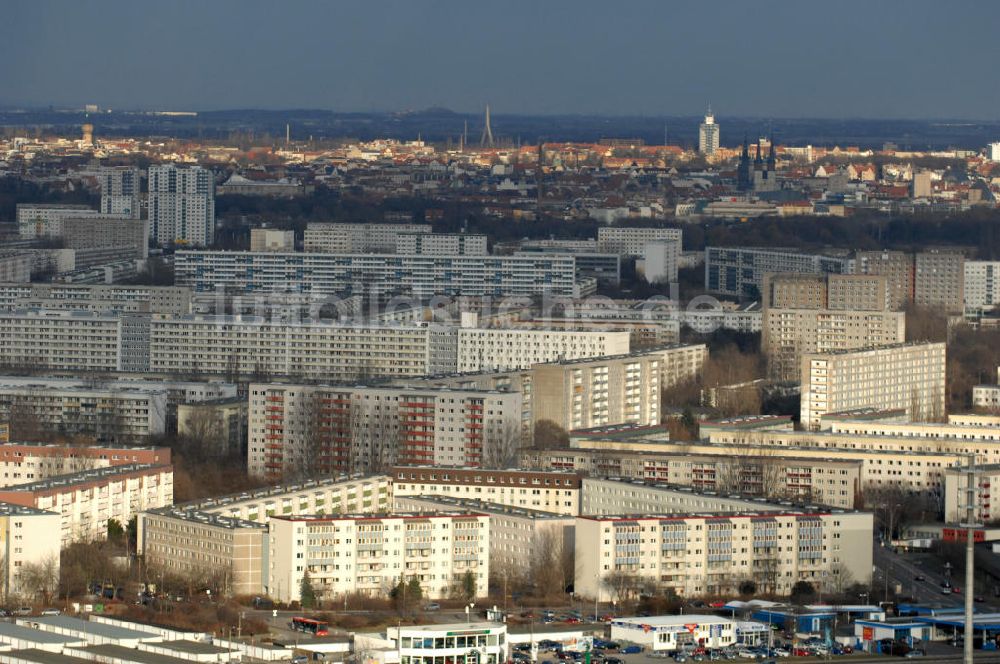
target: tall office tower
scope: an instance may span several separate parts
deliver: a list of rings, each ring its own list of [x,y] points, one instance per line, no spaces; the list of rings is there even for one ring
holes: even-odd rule
[[[198,246],[206,246],[213,242],[215,229],[214,184],[212,172],[197,166],[180,167],[170,164],[150,167],[148,205],[151,237],[161,244],[182,244]]]
[[[140,188],[140,170],[136,167],[109,167],[101,170],[100,178],[101,190],[101,213],[108,215],[119,215],[126,218],[137,219],[141,217]]]
[[[704,155],[710,157],[714,155],[719,147],[719,125],[716,124],[710,107],[705,116],[704,122],[699,127],[699,152]]]

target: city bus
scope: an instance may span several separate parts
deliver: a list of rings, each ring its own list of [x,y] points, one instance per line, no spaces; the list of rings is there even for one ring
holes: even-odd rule
[[[303,617],[293,617],[291,621],[291,626],[293,630],[305,632],[317,636],[325,636],[329,634],[328,625],[326,622]]]

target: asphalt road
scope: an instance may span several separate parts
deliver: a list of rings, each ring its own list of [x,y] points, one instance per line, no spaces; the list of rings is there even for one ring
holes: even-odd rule
[[[944,570],[933,565],[917,564],[918,559],[906,554],[898,554],[889,549],[876,544],[874,550],[875,573],[872,585],[884,584],[888,575],[889,586],[899,583],[902,589],[901,595],[913,597],[917,602],[944,607],[964,607],[964,594],[967,590],[964,586],[964,578],[956,578],[951,581],[963,591],[959,594],[943,594],[941,583],[946,579]],[[916,577],[923,577],[923,581],[918,581]],[[980,595],[985,593],[973,591]]]

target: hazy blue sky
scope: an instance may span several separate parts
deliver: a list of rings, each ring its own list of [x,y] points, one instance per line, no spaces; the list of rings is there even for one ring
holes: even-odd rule
[[[637,1],[545,0],[490,2],[475,0],[356,2],[280,0],[5,0],[0,15],[0,104],[79,105],[88,102],[116,108],[205,109],[230,108],[322,108],[342,111],[422,109],[433,105],[474,112],[488,101],[498,113],[573,113],[667,115],[698,115],[710,101],[718,115],[840,117],[997,118],[1000,100],[997,69],[1000,64],[1000,2],[923,0]]]

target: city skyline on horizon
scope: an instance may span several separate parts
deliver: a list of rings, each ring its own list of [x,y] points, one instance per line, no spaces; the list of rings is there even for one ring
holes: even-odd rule
[[[10,20],[0,27],[0,41],[19,64],[0,73],[0,106],[41,108],[96,104],[109,108],[178,110],[329,109],[338,112],[403,112],[407,109],[443,108],[477,115],[488,102],[496,115],[631,117],[697,117],[711,104],[721,118],[904,119],[990,121],[1000,104],[1000,91],[976,81],[990,81],[990,27],[1000,21],[1000,5],[975,2],[961,15],[928,0],[910,4],[905,14],[888,5],[850,2],[833,16],[814,6],[777,0],[759,5],[727,4],[707,18],[702,3],[632,3],[618,8],[599,3],[516,3],[498,17],[483,8],[457,3],[353,3],[308,7],[222,1],[202,6],[189,2],[165,7],[110,0],[97,5],[13,2]],[[708,22],[712,31],[692,30],[690,26]]]

